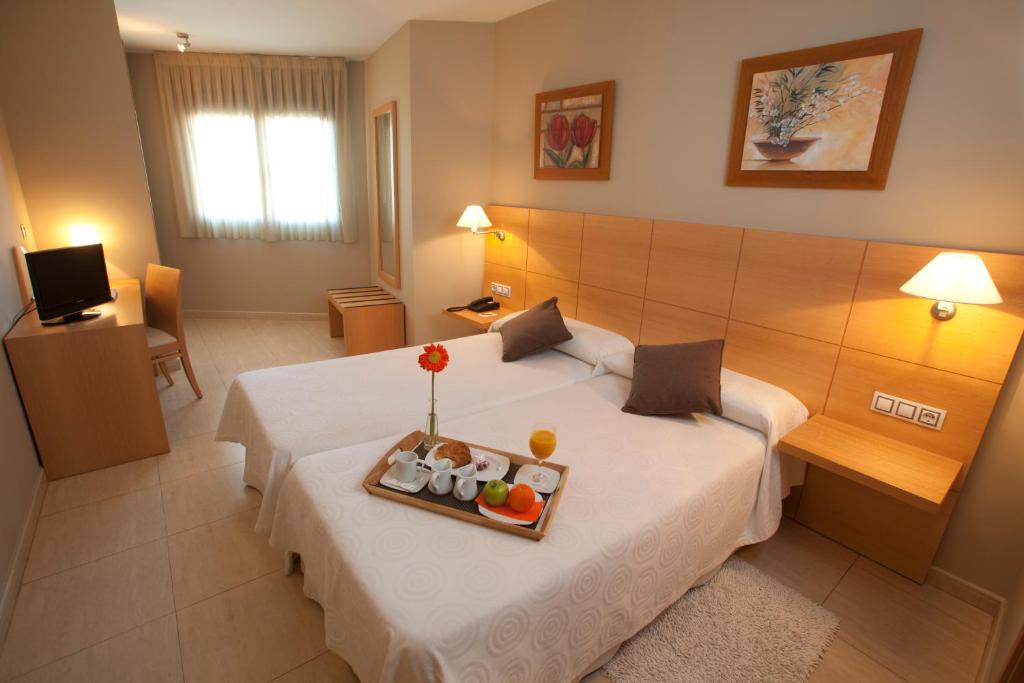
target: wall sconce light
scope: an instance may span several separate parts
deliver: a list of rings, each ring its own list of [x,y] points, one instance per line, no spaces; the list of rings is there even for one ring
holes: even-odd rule
[[[481,206],[477,205],[468,205],[457,222],[457,227],[468,228],[475,234],[495,234],[499,240],[505,240],[505,232],[501,230],[487,230],[492,224]]]
[[[934,258],[916,274],[899,288],[904,293],[936,301],[931,310],[931,314],[936,319],[942,321],[951,319],[956,313],[956,303],[982,304],[997,304],[1003,301],[981,257],[975,254],[943,252]]]
[[[70,237],[70,242],[72,246],[81,246],[101,243],[95,225],[82,223],[83,224],[74,224],[69,227]]]
[[[178,51],[183,53],[187,51],[191,46],[190,37],[188,33],[182,32],[178,32],[176,35],[178,40],[177,45]]]

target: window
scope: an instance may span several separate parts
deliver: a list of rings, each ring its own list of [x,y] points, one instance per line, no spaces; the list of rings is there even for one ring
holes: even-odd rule
[[[345,230],[346,135],[344,60],[228,55],[158,55],[157,60],[159,84],[168,124],[181,235],[186,237],[355,240],[354,230]]]

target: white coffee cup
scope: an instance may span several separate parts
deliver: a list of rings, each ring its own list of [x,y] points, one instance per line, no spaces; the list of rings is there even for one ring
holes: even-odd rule
[[[395,456],[396,470],[396,477],[400,482],[409,483],[415,481],[417,474],[418,456],[415,452],[409,451],[401,451]]]
[[[432,466],[433,471],[428,486],[431,492],[437,495],[446,495],[452,490],[453,484],[452,470],[451,469],[452,461],[447,458],[442,458],[434,462]]]
[[[476,466],[471,463],[456,470],[455,472],[457,480],[454,486],[454,496],[459,500],[464,501],[468,501],[476,498],[478,491],[476,476],[477,474]]]

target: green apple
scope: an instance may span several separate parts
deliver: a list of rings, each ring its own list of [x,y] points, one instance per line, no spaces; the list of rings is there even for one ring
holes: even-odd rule
[[[508,496],[509,488],[506,482],[500,479],[495,479],[486,483],[483,492],[484,499],[488,505],[495,507],[500,507],[505,504]]]

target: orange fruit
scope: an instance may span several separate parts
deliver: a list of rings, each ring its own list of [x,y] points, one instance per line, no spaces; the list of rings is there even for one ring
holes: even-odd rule
[[[536,500],[534,490],[529,485],[520,483],[515,485],[510,489],[506,503],[513,510],[520,513],[524,513],[530,510],[533,506]]]

